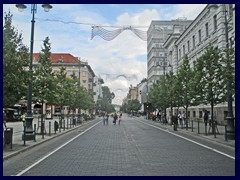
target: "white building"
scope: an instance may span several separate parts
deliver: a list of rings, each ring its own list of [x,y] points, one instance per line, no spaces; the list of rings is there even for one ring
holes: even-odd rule
[[[168,71],[167,55],[167,50],[163,45],[169,36],[169,34],[172,34],[175,26],[176,26],[180,27],[178,29],[179,33],[183,32],[189,25],[192,21],[191,20],[181,19],[176,19],[178,20],[162,21],[152,21],[147,32],[147,37],[148,35],[147,42],[147,72],[148,78],[147,76],[148,84],[148,90],[152,85],[152,84],[159,80],[160,75],[162,75]]]
[[[187,55],[190,61],[190,65],[193,66],[193,62],[203,54],[206,47],[210,44],[214,46],[218,46],[220,48],[226,48],[226,43],[228,40],[230,46],[235,47],[235,6],[231,4],[208,4],[192,23],[188,27],[185,31],[180,34],[177,30],[169,36],[167,40],[165,41],[164,46],[167,50],[166,52],[168,61],[171,62],[172,66],[173,73],[176,74],[179,67],[182,64],[184,55]],[[219,121],[223,121],[227,114],[227,106],[225,102],[216,106],[214,113]],[[197,118],[202,118],[203,113],[203,109],[210,110],[210,105],[208,106],[189,107],[189,111],[190,117]],[[228,38],[226,42],[225,17],[225,13],[227,9]]]
[[[98,102],[96,101],[100,99],[103,98],[102,85],[103,83],[104,85],[104,82],[102,78],[97,76],[95,76],[93,82],[93,95],[95,104]]]

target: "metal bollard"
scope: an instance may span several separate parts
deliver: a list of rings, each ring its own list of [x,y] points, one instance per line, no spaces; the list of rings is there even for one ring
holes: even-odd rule
[[[207,137],[207,123],[205,123],[205,134]]]
[[[199,123],[200,123],[198,119],[198,134],[200,134],[200,132]]]
[[[67,130],[68,128],[69,118],[67,116]]]
[[[49,136],[51,136],[51,120],[49,123]]]
[[[44,139],[44,123],[42,121],[41,126],[42,139]]]
[[[216,130],[215,127],[216,129],[215,124],[215,120],[213,123],[213,128],[214,138],[216,138]]]
[[[36,124],[34,124],[34,140],[36,143]]]
[[[192,124],[192,133],[193,131],[193,120],[191,120]]]
[[[64,132],[65,130],[65,120],[63,120],[64,126]]]
[[[227,125],[225,125],[225,141],[228,141],[227,136]]]
[[[26,125],[24,125],[24,147],[26,144]]]

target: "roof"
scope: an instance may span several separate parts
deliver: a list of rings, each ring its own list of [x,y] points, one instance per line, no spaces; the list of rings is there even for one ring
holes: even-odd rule
[[[76,57],[75,57],[72,55],[68,53],[51,53],[50,59],[52,63],[79,63],[80,60]],[[39,53],[33,53],[33,61],[37,62],[39,59]]]

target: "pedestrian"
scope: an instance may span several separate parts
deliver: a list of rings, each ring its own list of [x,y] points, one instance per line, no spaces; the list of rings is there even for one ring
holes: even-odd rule
[[[109,116],[107,112],[106,112],[104,116],[104,121],[105,123],[104,124],[108,125],[108,120]]]
[[[182,116],[180,112],[178,115],[178,121],[181,126],[182,124]]]
[[[116,113],[114,113],[113,120],[113,124],[116,125],[116,120],[117,122],[118,117]]]
[[[161,111],[159,110],[157,114],[158,119],[161,123]]]
[[[178,117],[176,112],[172,117],[173,127],[174,131],[177,131],[178,121]]]
[[[119,116],[118,121],[119,126],[120,124],[120,123],[122,120],[122,112]]]
[[[183,112],[182,117],[182,124],[186,124],[185,119],[185,112]]]
[[[208,112],[209,111],[205,110],[204,115],[204,122],[206,127],[208,122],[208,115],[209,117]]]
[[[25,121],[26,116],[24,111],[22,115],[21,116],[21,117],[23,124],[24,127],[26,124],[26,119]]]
[[[5,128],[7,128],[6,122],[7,123],[5,119],[3,122],[3,128],[7,129]]]

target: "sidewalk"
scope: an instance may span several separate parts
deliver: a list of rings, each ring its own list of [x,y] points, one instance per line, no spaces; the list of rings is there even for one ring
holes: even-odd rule
[[[67,126],[67,120],[65,123],[65,128],[60,129],[59,128],[55,135],[53,124],[55,120],[59,123],[59,118],[55,118],[51,120],[46,120],[45,131],[44,137],[37,131],[36,137],[36,141],[32,140],[28,141],[25,141],[25,146],[24,144],[24,140],[23,142],[22,137],[23,131],[22,122],[20,122],[8,123],[8,127],[13,127],[12,149],[10,144],[7,144],[3,145],[3,160],[5,160],[20,153],[36,146],[47,141],[65,134],[66,133],[80,127],[89,123],[93,121],[98,120],[96,119],[87,121],[83,121],[83,123],[75,126],[71,125],[70,127],[70,122]],[[33,124],[34,125],[37,121],[38,120],[34,119]],[[49,126],[51,121],[51,125],[49,129]],[[50,135],[49,133],[50,130]]]
[[[213,134],[211,128],[209,130],[209,126],[207,126],[207,135],[205,132],[205,124],[201,122],[195,122],[193,121],[189,122],[189,124],[187,130],[185,124],[184,126],[178,125],[177,131],[174,131],[172,125],[164,124],[158,121],[156,121],[148,120],[144,117],[139,118],[143,121],[156,125],[162,128],[167,129],[172,132],[181,133],[182,133],[196,137],[210,141],[224,145],[234,148],[235,148],[235,140],[225,140],[225,127],[223,126],[218,125],[216,131],[216,135]],[[199,130],[198,128],[199,126]]]

